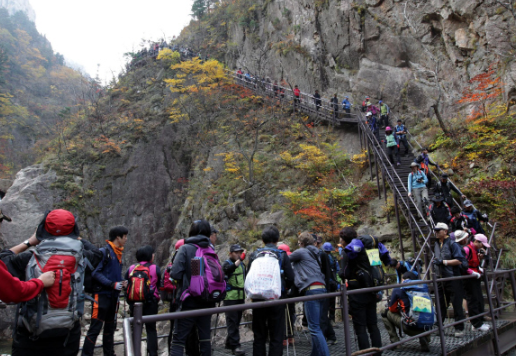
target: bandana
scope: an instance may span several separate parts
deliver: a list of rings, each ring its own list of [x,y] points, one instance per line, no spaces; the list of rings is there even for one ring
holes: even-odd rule
[[[124,248],[122,247],[117,247],[112,241],[106,240],[106,241],[112,248],[116,255],[119,262],[120,263],[122,263],[122,256]]]

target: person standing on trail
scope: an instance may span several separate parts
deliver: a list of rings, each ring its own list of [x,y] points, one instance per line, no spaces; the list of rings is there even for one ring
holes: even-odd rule
[[[380,124],[382,127],[386,127],[389,126],[389,120],[390,108],[381,100],[379,101],[380,119]]]
[[[417,163],[412,162],[410,166],[411,168],[411,172],[408,177],[408,197],[415,197],[416,206],[424,217],[425,211],[425,205],[428,200],[428,190],[426,186],[427,181],[427,177],[418,167]]]
[[[366,112],[367,110],[368,103],[370,106],[370,100],[369,96],[366,96],[364,101],[362,103],[362,112]]]
[[[369,127],[378,141],[380,141],[379,131],[377,123],[376,117],[372,116],[372,114],[373,113],[370,112],[366,113],[366,123]]]
[[[244,262],[246,254],[246,251],[237,244],[230,246],[229,259],[225,261],[222,265],[223,270],[227,280],[227,293],[224,302],[224,306],[238,305],[245,303],[245,294],[244,287],[246,272],[246,268]],[[238,356],[245,355],[245,351],[241,349],[239,329],[243,311],[236,311],[234,312],[226,312],[227,334],[225,345],[226,348],[231,350],[233,354]]]
[[[321,259],[318,248],[314,246],[315,241],[312,235],[308,232],[302,232],[298,238],[298,244],[300,248],[294,251],[289,257],[293,267],[295,278],[295,284],[298,290],[305,296],[318,295],[323,295],[327,293],[325,277],[321,270]],[[311,335],[312,355],[318,355],[329,356],[330,354],[320,322],[324,309],[323,305],[327,299],[320,299],[311,301],[304,302],[305,313],[308,323],[308,328]]]
[[[444,200],[441,194],[435,194],[432,200],[433,202],[429,205],[428,210],[428,215],[432,217],[435,224],[440,222],[444,223],[449,224],[452,217],[451,211],[449,206]]]
[[[387,154],[392,165],[400,166],[401,165],[399,152],[398,146],[395,135],[393,133],[391,127],[387,126],[385,129],[385,142],[387,150]],[[394,162],[396,159],[396,163]]]
[[[296,84],[293,91],[294,97],[294,106],[297,106],[300,102],[300,93],[301,93],[297,85]]]
[[[485,234],[483,227],[481,225],[481,221],[488,223],[489,219],[487,213],[482,213],[478,210],[474,208],[472,202],[469,200],[465,200],[463,204],[464,204],[464,208],[462,212],[465,216],[467,216],[473,229],[478,233]]]
[[[273,88],[274,96],[277,97],[278,95],[279,89],[278,82],[275,80],[273,84]]]
[[[461,276],[461,268],[464,258],[460,247],[458,243],[452,241],[449,237],[447,224],[441,223],[437,223],[434,229],[437,240],[434,246],[434,260],[433,258],[434,271],[438,278],[444,278],[457,276]],[[452,304],[454,312],[455,321],[459,321],[464,319],[464,313],[462,304],[463,298],[463,285],[462,280],[451,280],[453,281],[441,282],[438,283],[438,293],[439,297],[442,320],[443,324],[447,315],[448,304]],[[460,323],[455,326],[455,337],[459,338],[464,336],[464,323]]]
[[[409,151],[409,147],[408,142],[406,137],[407,131],[405,126],[402,122],[402,120],[398,119],[397,124],[395,128],[395,133],[397,137],[398,141],[400,145],[399,149],[401,149],[401,144],[402,142],[405,149],[405,150],[404,154],[407,155]]]
[[[472,230],[472,226],[467,216],[461,213],[461,209],[459,207],[455,206],[451,208],[452,219],[451,217],[450,222],[450,230],[453,231],[461,230],[466,232],[469,234],[474,235],[473,231],[470,230]]]
[[[333,112],[333,118],[335,122],[338,117],[339,101],[337,97],[337,93],[335,93],[333,99],[332,97],[331,101]]]
[[[122,279],[122,256],[128,237],[128,229],[123,226],[116,226],[110,230],[108,244],[102,249],[103,255],[102,261],[92,273],[92,277],[101,287],[100,291],[91,296],[95,299],[91,319],[91,324],[84,341],[82,355],[85,356],[93,356],[96,340],[103,327],[103,346],[104,356],[110,356],[114,355],[114,334],[116,327],[116,316],[119,304],[119,297],[121,290],[127,287],[127,281]]]
[[[348,114],[350,113],[352,104],[349,101],[349,97],[347,96],[345,96],[345,98],[342,102],[342,107],[344,111]]]
[[[458,188],[448,180],[448,174],[442,173],[440,181],[436,185],[434,191],[436,193],[440,193],[444,198],[447,204],[451,207],[454,205],[453,198],[451,192],[453,191],[457,193],[463,200],[467,197],[463,194],[462,194]]]
[[[314,99],[314,103],[316,107],[316,108],[317,113],[322,105],[321,95],[320,95],[318,90],[315,90]]]
[[[429,156],[428,155],[428,148],[423,148],[421,149],[421,153],[415,160],[415,162],[420,165],[421,170],[424,172],[427,177],[427,188],[431,188],[432,184],[432,180],[431,175],[429,170],[429,166],[431,165],[435,167],[439,170],[439,165],[431,160]]]

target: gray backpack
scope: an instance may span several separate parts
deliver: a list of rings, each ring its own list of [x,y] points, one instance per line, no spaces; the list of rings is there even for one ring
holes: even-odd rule
[[[40,295],[33,299],[20,304],[17,320],[18,326],[22,326],[31,333],[33,339],[53,337],[66,336],[82,316],[84,311],[84,299],[83,286],[85,271],[85,259],[83,255],[83,245],[80,240],[69,237],[55,237],[57,238],[43,240],[36,248],[26,268],[26,279],[38,278],[43,272],[54,271],[56,276],[54,285],[44,289]]]

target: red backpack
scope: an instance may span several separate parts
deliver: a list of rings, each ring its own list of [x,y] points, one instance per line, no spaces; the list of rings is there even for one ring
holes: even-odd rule
[[[151,288],[150,268],[148,264],[144,265],[137,264],[134,268],[129,275],[127,291],[127,297],[129,302],[142,302],[151,301],[153,296],[153,292]]]
[[[171,301],[171,302],[175,301],[175,295],[177,288],[177,282],[170,277],[170,273],[172,266],[172,262],[170,262],[165,269],[163,273],[161,281],[161,285],[159,289],[161,298],[164,302],[167,301]]]

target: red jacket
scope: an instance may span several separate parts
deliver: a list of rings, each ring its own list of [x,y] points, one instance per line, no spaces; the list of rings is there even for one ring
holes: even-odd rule
[[[0,288],[0,300],[1,300],[7,303],[16,303],[30,300],[36,297],[44,288],[43,282],[38,279],[32,279],[26,282],[21,281],[17,278],[12,276],[9,272],[4,262],[0,261],[0,279],[2,282],[2,288]]]
[[[293,91],[294,95],[297,97],[301,96],[300,95],[300,90],[297,88],[296,87]]]

